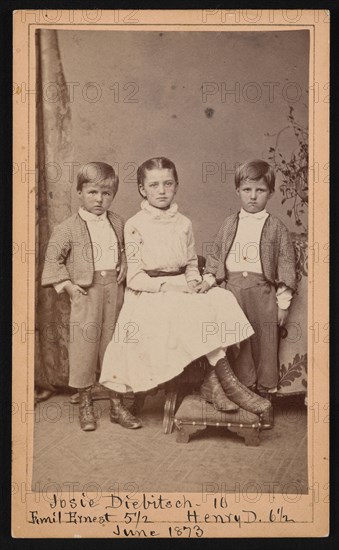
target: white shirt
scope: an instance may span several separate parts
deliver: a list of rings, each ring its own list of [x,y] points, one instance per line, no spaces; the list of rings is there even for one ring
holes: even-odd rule
[[[185,267],[184,281],[189,282],[194,280],[202,281],[197,266],[197,258],[191,221],[185,216],[178,212],[178,205],[174,203],[166,210],[159,209],[152,206],[145,199],[141,204],[141,210],[126,222],[125,229],[125,243],[128,266],[127,275],[127,287],[135,291],[154,292],[159,292],[164,281],[163,277],[150,277],[147,273],[148,269],[169,272]]]
[[[265,222],[269,215],[265,209],[257,213],[249,213],[241,209],[239,216],[239,221],[235,238],[226,260],[226,267],[229,272],[242,271],[247,271],[257,273],[262,273],[262,269],[260,257],[260,240],[263,227]]]
[[[262,274],[262,268],[260,256],[260,242],[262,230],[265,222],[269,215],[266,209],[256,213],[248,213],[242,208],[239,214],[239,221],[235,238],[226,260],[226,267],[229,272],[247,271]],[[277,304],[280,309],[288,309],[292,298],[292,291],[284,285],[280,284],[276,292]],[[203,277],[212,286],[215,282],[215,278],[211,273]]]
[[[80,216],[87,224],[93,249],[94,267],[94,271],[111,270],[116,269],[118,261],[118,241],[115,233],[108,219],[106,212],[98,216],[86,210],[81,207],[78,212]],[[59,293],[63,291],[65,284],[69,281],[64,281],[54,285],[55,290]],[[86,255],[86,249],[82,252]]]

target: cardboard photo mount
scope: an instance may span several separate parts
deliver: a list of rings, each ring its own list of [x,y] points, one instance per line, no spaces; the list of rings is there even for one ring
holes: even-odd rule
[[[329,359],[328,348],[329,266],[327,253],[329,238],[329,108],[328,97],[329,75],[329,14],[327,10],[215,10],[174,11],[112,10],[18,10],[14,12],[13,126],[14,142],[13,197],[14,216],[13,239],[13,410],[12,533],[15,538],[84,537],[120,538],[291,537],[326,537],[329,531]],[[272,499],[269,493],[263,493],[257,501],[251,503],[242,496],[214,491],[209,494],[187,493],[151,494],[126,492],[101,494],[79,493],[40,493],[32,489],[32,468],[34,457],[34,384],[35,266],[36,108],[36,73],[35,36],[38,29],[45,29],[111,32],[159,31],[186,32],[207,31],[216,33],[253,31],[278,32],[300,29],[308,30],[310,39],[309,74],[309,202],[308,357],[308,466],[309,494],[297,495],[288,492]],[[221,523],[216,516],[225,515],[225,507],[228,520]],[[131,499],[135,504],[130,510]]]

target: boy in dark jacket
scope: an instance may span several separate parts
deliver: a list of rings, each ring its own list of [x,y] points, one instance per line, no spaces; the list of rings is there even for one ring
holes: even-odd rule
[[[241,205],[240,212],[227,217],[219,231],[210,254],[207,255],[207,262],[204,277],[200,292],[206,291],[214,285],[226,281],[226,288],[234,294],[255,331],[254,335],[240,344],[240,351],[232,365],[235,374],[244,385],[268,398],[277,391],[278,377],[278,327],[285,324],[293,293],[296,289],[295,253],[288,230],[280,220],[266,211],[266,204],[274,192],[275,174],[271,166],[263,160],[248,160],[238,167],[235,176],[235,186]]]

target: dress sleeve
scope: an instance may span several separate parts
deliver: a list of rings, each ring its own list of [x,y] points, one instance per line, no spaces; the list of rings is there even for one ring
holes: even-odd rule
[[[124,234],[125,240],[125,247],[127,262],[127,287],[135,291],[154,292],[160,292],[162,281],[157,278],[152,278],[146,273],[142,257],[142,251],[143,241],[140,232],[134,227],[127,222],[125,226]]]
[[[201,282],[201,276],[198,267],[198,260],[195,247],[195,242],[193,232],[192,223],[190,222],[188,230],[187,247],[187,261],[185,275],[187,283],[192,281],[196,281]]]

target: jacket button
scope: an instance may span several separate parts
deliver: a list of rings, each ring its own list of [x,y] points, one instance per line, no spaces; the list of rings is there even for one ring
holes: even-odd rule
[[[245,279],[248,275],[248,272],[246,271],[245,270],[242,274]]]

